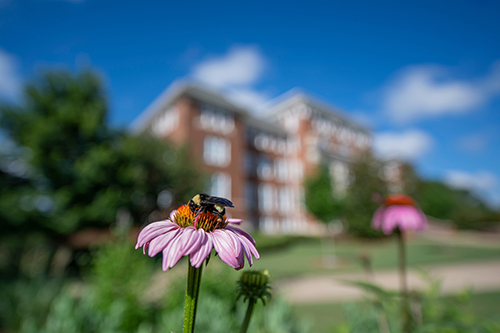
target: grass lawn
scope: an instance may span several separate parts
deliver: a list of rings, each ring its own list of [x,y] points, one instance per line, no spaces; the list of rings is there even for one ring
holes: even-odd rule
[[[390,238],[382,240],[371,241],[347,240],[337,241],[334,247],[332,241],[322,241],[318,239],[301,239],[287,246],[270,248],[261,250],[261,258],[255,262],[253,269],[269,269],[273,279],[277,279],[312,274],[328,274],[337,272],[360,271],[361,267],[359,258],[360,254],[366,254],[370,256],[374,269],[382,269],[395,268],[397,264],[397,256],[395,239]],[[408,266],[418,266],[431,264],[467,262],[500,258],[500,248],[483,248],[467,246],[456,246],[440,244],[432,241],[414,239],[408,243]],[[324,267],[322,252],[330,256],[335,252],[338,264],[333,268]],[[259,242],[273,242],[258,236],[257,245],[259,249]]]
[[[311,331],[319,333],[326,332],[331,332],[333,327],[340,324],[346,320],[344,313],[344,308],[347,303],[334,303],[332,304],[324,304],[296,305],[293,307],[294,315],[310,322],[313,326]],[[500,322],[500,292],[473,294],[468,303],[463,308],[472,315],[480,319],[486,319]],[[361,301],[357,303],[351,303],[359,306],[363,304]]]

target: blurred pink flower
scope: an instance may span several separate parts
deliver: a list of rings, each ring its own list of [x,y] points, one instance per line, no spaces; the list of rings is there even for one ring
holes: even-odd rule
[[[375,229],[381,229],[383,233],[387,235],[392,233],[397,227],[401,230],[421,230],[427,228],[427,219],[424,213],[417,207],[415,202],[411,197],[400,194],[389,195],[385,200],[382,207],[378,208],[373,217],[372,222],[372,227]]]
[[[184,256],[190,256],[191,265],[196,268],[200,267],[214,248],[223,262],[238,270],[244,268],[244,257],[246,256],[251,267],[253,263],[252,255],[259,260],[259,254],[256,248],[254,239],[246,232],[228,224],[239,224],[242,220],[224,218],[224,222],[217,221],[218,216],[207,212],[201,213],[196,220],[195,227],[194,215],[186,204],[171,213],[168,220],[160,221],[149,224],[139,233],[136,248],[143,246],[144,254],[148,248],[148,255],[152,257],[163,251],[163,260],[162,267],[164,271],[171,268]]]

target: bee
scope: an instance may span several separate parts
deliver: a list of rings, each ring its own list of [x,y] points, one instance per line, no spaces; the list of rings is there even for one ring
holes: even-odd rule
[[[218,216],[217,220],[219,223],[223,221],[223,217],[225,214],[225,207],[234,207],[233,203],[229,199],[219,197],[211,196],[204,193],[195,195],[189,202],[188,205],[190,210],[195,214],[195,218],[203,212],[209,212]]]

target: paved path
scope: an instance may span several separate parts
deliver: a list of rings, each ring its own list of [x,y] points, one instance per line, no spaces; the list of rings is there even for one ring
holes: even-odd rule
[[[313,276],[281,281],[278,285],[277,291],[292,303],[296,304],[315,303],[330,303],[363,298],[365,294],[357,288],[347,285],[342,281],[366,281],[366,275],[358,273],[340,274],[322,276]],[[442,281],[441,290],[443,294],[453,294],[471,286],[474,291],[489,291],[500,290],[500,260],[471,263],[466,263],[423,267],[432,277]],[[396,270],[375,272],[374,282],[385,288],[394,289],[399,289],[399,277]],[[418,271],[411,270],[408,277],[410,289],[423,289],[428,284],[420,278]]]

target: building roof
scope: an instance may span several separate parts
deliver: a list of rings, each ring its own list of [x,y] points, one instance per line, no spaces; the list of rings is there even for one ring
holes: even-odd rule
[[[246,120],[246,125],[249,127],[253,127],[258,129],[259,130],[264,131],[275,134],[281,136],[286,136],[289,134],[285,129],[278,125],[267,120],[261,118],[257,118],[252,116],[248,116],[245,120]]]
[[[176,80],[170,85],[131,123],[130,128],[131,132],[138,133],[144,131],[152,120],[156,115],[170,106],[181,97],[187,96],[199,101],[208,103],[228,110],[244,116],[248,116],[248,111],[244,108],[230,101],[225,95],[220,92],[191,81],[181,80]]]
[[[308,92],[307,92],[301,88],[296,87],[288,91],[269,102],[267,106],[270,111],[268,119],[274,119],[281,113],[286,111],[286,109],[294,105],[303,104],[310,107],[324,116],[330,118],[334,118],[343,122],[350,127],[355,128],[368,134],[371,133],[369,129],[349,119],[342,110],[330,104]]]

